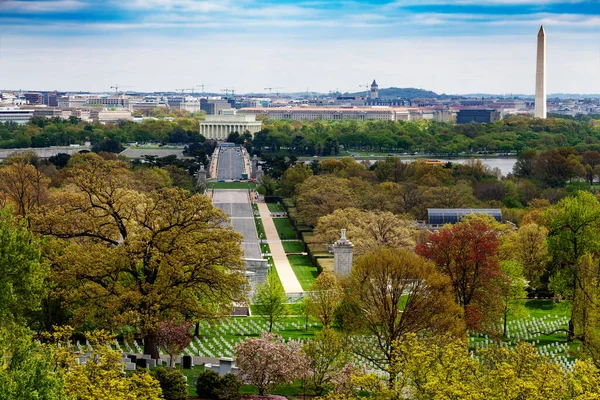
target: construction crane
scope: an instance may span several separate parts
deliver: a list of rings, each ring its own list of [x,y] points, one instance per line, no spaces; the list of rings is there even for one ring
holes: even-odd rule
[[[217,86],[219,85],[209,84],[205,84],[203,83],[199,85],[196,85],[196,87],[200,87],[202,91],[201,92],[203,95],[205,92],[205,87],[212,87]]]
[[[221,89],[222,92],[225,92],[225,96],[228,96],[231,91],[232,96],[234,95],[235,89],[231,88],[232,89],[226,88],[225,89]]]
[[[121,88],[129,88],[133,86],[123,86],[116,84],[115,85],[110,87],[111,89],[115,89],[115,95],[119,96],[118,95],[118,89]]]
[[[272,90],[274,89],[278,90],[276,89],[283,89],[283,87],[265,87],[264,90],[269,90],[269,94],[272,95]],[[277,91],[276,95],[279,96],[279,94]]]
[[[367,82],[367,85],[359,85],[359,87],[364,87],[366,90],[365,97],[369,97],[369,94],[370,86]]]
[[[194,88],[187,88],[185,89],[175,89],[175,91],[181,91],[182,97],[184,93],[184,91],[190,90],[191,91],[192,91],[193,94]]]

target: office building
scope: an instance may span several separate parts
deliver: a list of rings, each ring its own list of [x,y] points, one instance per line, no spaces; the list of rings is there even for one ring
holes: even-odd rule
[[[47,92],[42,94],[42,104],[46,105],[50,107],[58,107],[58,96],[56,92]]]
[[[24,96],[27,103],[28,104],[41,104],[42,102],[42,97],[41,93],[25,93]]]
[[[438,229],[448,224],[455,224],[461,221],[463,218],[472,214],[482,214],[490,216],[498,222],[503,222],[501,209],[462,209],[458,208],[454,209],[447,209],[427,208],[427,224],[429,228]]]
[[[227,110],[232,108],[230,104],[227,99],[200,99],[200,109],[206,112],[207,115],[217,115],[223,110]]]
[[[112,96],[108,97],[92,97],[87,99],[87,104],[91,106],[96,106],[100,105],[111,108],[118,108],[129,109],[129,99],[122,96]]]
[[[191,112],[200,112],[200,103],[198,99],[194,97],[190,96],[180,96],[178,97],[170,97],[167,99],[169,108],[175,110],[179,110]]]
[[[456,124],[466,124],[474,122],[477,123],[492,123],[499,120],[501,117],[501,113],[495,109],[463,109],[458,111],[456,119]]]
[[[14,122],[20,124],[26,124],[33,117],[34,111],[33,109],[24,109],[4,107],[0,109],[0,122],[4,123],[7,122]]]
[[[132,112],[128,110],[110,111],[105,109],[97,110],[92,109],[89,113],[89,119],[96,122],[104,123],[116,123],[120,121],[129,121],[133,120]]]

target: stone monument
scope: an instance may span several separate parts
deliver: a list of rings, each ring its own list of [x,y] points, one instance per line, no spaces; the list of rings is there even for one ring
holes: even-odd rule
[[[544,27],[542,26],[539,31],[538,35],[537,48],[536,84],[535,111],[534,116],[537,118],[546,118],[547,114],[547,103],[546,80],[546,40]]]
[[[264,171],[262,170],[262,166],[258,166],[256,171],[255,174],[255,179],[257,183],[260,183],[262,178],[264,175]]]
[[[254,155],[251,161],[251,177],[255,177],[258,165],[258,159],[257,155]]]
[[[346,239],[346,229],[341,229],[341,238],[333,244],[334,262],[334,272],[336,276],[340,277],[344,277],[350,274],[352,270],[353,252],[353,244]]]
[[[197,182],[198,186],[203,187],[207,186],[206,185],[207,179],[207,172],[204,167],[205,166],[201,164],[200,169],[197,174]]]

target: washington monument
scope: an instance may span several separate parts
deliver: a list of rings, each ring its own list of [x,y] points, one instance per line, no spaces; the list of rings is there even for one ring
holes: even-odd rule
[[[535,113],[534,116],[537,118],[546,118],[547,114],[547,106],[546,99],[547,95],[546,88],[546,42],[545,31],[542,25],[539,31],[537,45],[537,56],[536,79]]]

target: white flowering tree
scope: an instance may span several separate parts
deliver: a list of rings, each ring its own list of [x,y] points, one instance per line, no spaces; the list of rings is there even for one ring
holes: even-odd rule
[[[300,343],[292,341],[285,344],[281,336],[270,333],[264,333],[258,338],[250,338],[235,347],[236,364],[239,369],[240,376],[244,381],[257,386],[260,395],[264,395],[265,391],[283,384],[291,383],[297,379],[305,379],[308,375],[310,361],[303,351]]]

